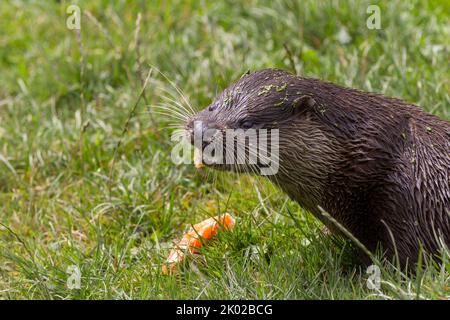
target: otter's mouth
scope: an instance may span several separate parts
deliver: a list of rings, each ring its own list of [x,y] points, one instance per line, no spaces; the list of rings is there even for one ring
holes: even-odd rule
[[[273,130],[255,129],[225,129],[216,127],[212,128],[200,122],[186,128],[190,137],[191,143],[194,147],[194,164],[198,169],[204,166],[223,171],[231,171],[241,173],[253,173],[259,175],[273,175],[277,173],[278,169],[278,131]]]

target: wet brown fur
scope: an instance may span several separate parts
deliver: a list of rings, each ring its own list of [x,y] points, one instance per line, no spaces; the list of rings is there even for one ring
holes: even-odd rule
[[[389,98],[379,94],[367,93],[314,79],[302,78],[280,70],[267,69],[243,77],[222,92],[208,108],[194,116],[188,126],[195,120],[202,120],[207,126],[221,130],[227,128],[276,128],[280,130],[280,169],[276,175],[268,177],[298,203],[321,219],[319,205],[346,228],[370,250],[375,251],[380,244],[387,256],[392,257],[397,252],[401,264],[416,263],[421,247],[428,253],[436,254],[442,244],[450,247],[450,123],[425,112],[418,107],[398,99]]]

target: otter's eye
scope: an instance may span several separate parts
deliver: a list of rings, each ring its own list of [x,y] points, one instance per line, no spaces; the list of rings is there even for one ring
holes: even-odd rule
[[[213,111],[217,108],[217,104],[212,104],[214,105],[210,105],[208,109],[209,111]]]
[[[241,120],[239,123],[239,127],[243,129],[249,129],[253,127],[254,123],[252,121],[248,120]]]

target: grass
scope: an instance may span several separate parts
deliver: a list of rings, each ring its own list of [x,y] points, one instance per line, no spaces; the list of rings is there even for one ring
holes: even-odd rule
[[[405,99],[445,119],[450,119],[449,73],[448,69],[450,22],[448,1],[380,1],[382,30],[366,29],[366,8],[375,1],[250,1],[245,5],[237,1],[73,1],[15,1],[4,2],[0,8],[0,70],[0,297],[7,299],[176,299],[236,298],[281,299],[356,299],[403,298],[450,299],[450,252],[443,252],[444,261],[439,265],[426,264],[415,277],[407,277],[390,265],[382,265],[380,291],[367,289],[367,272],[352,263],[351,246],[343,240],[322,236],[320,223],[270,184],[255,177],[200,172],[188,165],[175,166],[171,160],[170,125],[173,119],[155,112],[155,105],[167,103],[166,96],[185,103],[167,79],[154,70],[142,96],[138,99],[150,65],[155,66],[182,89],[190,103],[198,109],[207,106],[217,93],[246,71],[270,67],[296,70],[300,74]],[[159,272],[173,239],[179,237],[188,225],[217,214],[218,210],[231,212],[238,220],[235,232],[222,234],[195,259],[189,259],[177,276],[162,276]],[[76,2],[83,11],[80,34],[66,28],[66,7]],[[82,276],[80,289],[68,289],[66,270],[73,265],[78,266]],[[140,12],[139,31],[136,21]]]

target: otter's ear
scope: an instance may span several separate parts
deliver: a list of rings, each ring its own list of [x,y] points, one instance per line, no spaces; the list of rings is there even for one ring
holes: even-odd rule
[[[307,95],[303,95],[294,99],[292,105],[293,111],[294,113],[298,113],[304,111],[313,107],[316,105],[316,101],[312,97]]]

